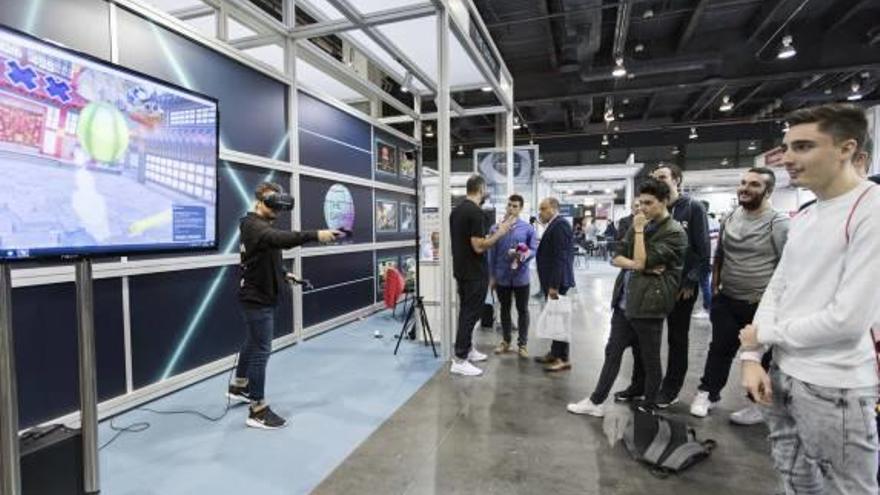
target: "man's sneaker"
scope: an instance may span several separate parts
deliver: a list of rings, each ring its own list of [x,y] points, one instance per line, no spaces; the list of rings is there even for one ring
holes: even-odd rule
[[[571,368],[571,364],[570,361],[565,361],[561,359],[557,359],[553,362],[545,365],[544,370],[548,372],[555,372],[567,370]]]
[[[517,352],[519,357],[525,359],[527,359],[529,356],[526,345],[520,345]]]
[[[252,401],[247,391],[247,387],[242,387],[230,384],[227,391],[226,395],[229,400],[233,402],[243,403],[250,404]]]
[[[627,389],[621,391],[615,392],[613,396],[615,402],[628,402],[645,399],[643,393],[637,393]]]
[[[471,362],[477,362],[486,361],[489,357],[487,355],[480,352],[473,346],[469,352],[467,360]]]
[[[285,419],[279,416],[272,411],[269,406],[267,406],[255,412],[253,408],[249,411],[249,415],[246,421],[247,426],[255,428],[270,429],[268,430],[283,428],[288,423]]]
[[[466,376],[480,376],[483,372],[483,370],[477,367],[472,364],[467,360],[460,360],[454,359],[450,369],[450,373],[455,374]]]
[[[571,403],[567,405],[567,410],[573,414],[588,415],[596,417],[604,417],[604,410],[601,405],[597,405],[592,402],[589,397],[588,397],[576,403]]]
[[[541,356],[537,356],[534,358],[535,362],[542,364],[546,364],[551,363],[556,361],[556,359],[552,354],[548,353],[548,354]]]
[[[759,407],[753,404],[745,408],[730,414],[730,421],[735,424],[745,426],[750,426],[759,424],[764,422],[764,418]]]
[[[711,401],[709,396],[709,392],[703,391],[698,391],[690,407],[690,414],[696,417],[705,418],[711,409],[715,406],[715,402]]]
[[[509,352],[510,348],[510,343],[505,341],[503,341],[495,348],[494,353],[497,354],[503,354]]]
[[[678,397],[669,398],[661,395],[658,399],[655,404],[656,408],[661,409],[666,409],[673,405],[678,403],[679,401]]]

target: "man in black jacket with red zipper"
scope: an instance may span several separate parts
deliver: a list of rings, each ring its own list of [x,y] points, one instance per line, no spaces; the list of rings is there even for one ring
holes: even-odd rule
[[[271,226],[279,211],[293,209],[293,199],[276,183],[264,182],[257,186],[255,193],[256,201],[254,210],[240,220],[240,232],[241,277],[239,291],[239,299],[247,330],[246,337],[240,351],[235,376],[227,392],[228,398],[250,404],[247,426],[268,429],[277,429],[286,425],[286,420],[273,412],[265,401],[264,394],[266,369],[275,327],[274,316],[279,294],[286,280],[294,278],[292,274],[285,272],[282,265],[282,250],[296,247],[308,242],[330,242],[343,235],[340,231],[332,230],[294,232],[275,228]]]

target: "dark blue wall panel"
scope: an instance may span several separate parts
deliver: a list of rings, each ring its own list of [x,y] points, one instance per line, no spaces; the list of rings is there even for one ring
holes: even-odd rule
[[[244,327],[238,303],[239,270],[237,266],[170,272],[132,277],[130,281],[134,386],[138,388],[197,367],[236,352],[244,336]],[[284,291],[279,298],[279,309],[276,315],[276,337],[292,332],[292,302],[288,291]]]
[[[280,82],[214,51],[123,9],[119,9],[118,20],[120,64],[218,99],[220,105],[221,145],[229,149],[282,160],[288,160],[287,129],[287,86]]]
[[[403,212],[402,203],[413,205],[413,221],[417,216],[417,197],[415,196],[380,190],[376,190],[375,197],[376,204],[374,204],[374,224],[376,224],[376,242],[408,240],[415,240],[417,236],[417,226],[413,222],[413,230],[409,232],[400,232]],[[378,203],[380,200],[384,200],[398,203],[398,231],[393,232],[389,231],[379,231],[378,226],[378,222],[376,219]]]
[[[374,302],[373,260],[373,252],[365,252],[309,257],[303,259],[303,277],[310,280],[315,289],[303,292],[303,320],[306,327],[367,306]],[[347,283],[361,279],[366,279],[353,283]]]
[[[41,38],[46,38],[63,44],[68,47],[106,60],[110,59],[109,7],[107,1],[97,0],[0,0],[0,23]]]
[[[366,187],[306,176],[300,176],[300,192],[298,200],[301,207],[301,222],[303,230],[318,230],[328,228],[325,216],[325,201],[328,190],[336,184],[341,184],[347,188],[351,196],[354,212],[354,220],[352,228],[353,237],[342,240],[346,243],[373,243],[373,223],[372,190]]]
[[[387,144],[394,146],[398,151],[397,165],[398,169],[398,174],[394,175],[377,170],[375,174],[375,180],[382,182],[414,188],[416,182],[415,177],[411,178],[400,175],[400,158],[399,154],[402,150],[415,151],[417,150],[416,146],[404,140],[378,129],[375,129],[375,140],[380,140]],[[416,166],[418,166],[418,153],[416,153]],[[376,150],[374,146],[373,152],[376,154]],[[415,171],[417,174],[417,167]]]
[[[20,423],[21,428],[33,426],[79,409],[78,382],[78,348],[75,297],[75,285],[69,283],[13,289],[13,322],[17,369]],[[99,400],[106,400],[125,393],[124,333],[123,329],[121,279],[93,281],[97,363],[97,380]]]
[[[371,127],[368,123],[330,105],[301,92],[299,92],[299,135],[300,163],[303,165],[364,178],[372,178]]]

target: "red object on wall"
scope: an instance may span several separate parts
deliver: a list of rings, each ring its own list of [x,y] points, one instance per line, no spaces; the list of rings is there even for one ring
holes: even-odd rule
[[[405,284],[405,280],[402,274],[394,267],[389,267],[386,271],[384,289],[384,299],[385,307],[391,309],[395,307],[400,296],[403,292]]]

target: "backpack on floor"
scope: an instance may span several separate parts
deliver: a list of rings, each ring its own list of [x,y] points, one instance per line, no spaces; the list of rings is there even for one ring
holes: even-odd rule
[[[624,433],[624,445],[633,458],[649,467],[652,474],[663,479],[671,474],[681,472],[708,457],[717,444],[714,440],[699,441],[694,430],[682,422],[672,420],[657,414],[635,410]]]

